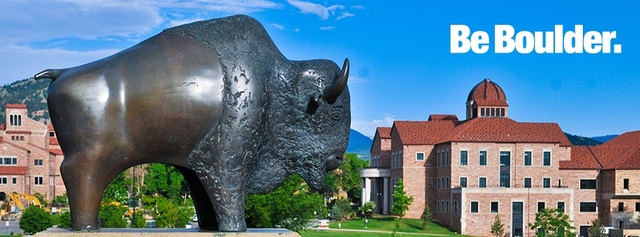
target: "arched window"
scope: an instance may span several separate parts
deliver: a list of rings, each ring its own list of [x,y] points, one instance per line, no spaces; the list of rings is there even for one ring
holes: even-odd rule
[[[14,126],[14,115],[10,115],[10,126]]]
[[[22,125],[21,121],[22,123],[21,119],[21,115],[17,115],[17,126],[21,126]]]

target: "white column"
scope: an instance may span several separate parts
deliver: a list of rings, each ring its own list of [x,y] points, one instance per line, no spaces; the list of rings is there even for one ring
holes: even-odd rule
[[[389,186],[389,177],[384,177],[383,186],[383,214],[389,214],[389,197],[390,193]]]
[[[367,188],[365,180],[367,178],[362,178],[362,184],[361,201],[361,205],[365,203],[366,202],[365,200],[366,198]]]
[[[367,202],[371,201],[371,193],[372,189],[371,180],[370,178],[365,178],[365,182],[367,189],[366,195],[365,202]],[[364,205],[364,202],[363,203]]]

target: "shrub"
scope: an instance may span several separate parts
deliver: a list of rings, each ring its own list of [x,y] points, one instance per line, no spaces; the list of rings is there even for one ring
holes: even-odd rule
[[[31,206],[26,209],[23,214],[19,222],[20,227],[24,232],[25,234],[30,235],[43,231],[52,226],[50,214],[40,208],[36,206]]]
[[[127,222],[124,217],[125,211],[126,213],[127,208],[121,206],[115,205],[104,205],[100,207],[99,217],[100,223],[100,227],[105,228],[123,228],[127,227]]]

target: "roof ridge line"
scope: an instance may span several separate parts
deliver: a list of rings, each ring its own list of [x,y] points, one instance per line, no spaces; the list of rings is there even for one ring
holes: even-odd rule
[[[591,148],[591,146],[586,146],[589,151],[600,167],[600,169],[603,169],[604,167],[601,162],[600,162],[598,158],[594,153]]]

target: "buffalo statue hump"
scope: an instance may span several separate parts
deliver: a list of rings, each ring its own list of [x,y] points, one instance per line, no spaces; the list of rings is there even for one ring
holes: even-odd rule
[[[283,56],[259,22],[247,16],[238,15],[225,18],[202,21],[170,28],[130,48],[103,59],[73,68],[45,70],[35,75],[36,79],[47,78],[52,80],[47,100],[52,122],[65,157],[61,167],[62,178],[67,188],[74,230],[99,229],[98,213],[104,188],[119,174],[131,166],[148,163],[162,163],[172,165],[182,173],[190,187],[201,230],[246,231],[244,211],[245,193],[265,193],[275,188],[290,174],[299,174],[313,189],[320,189],[326,172],[339,167],[348,142],[350,122],[350,100],[347,84],[350,63],[346,59],[342,68],[328,60],[290,61]]]

